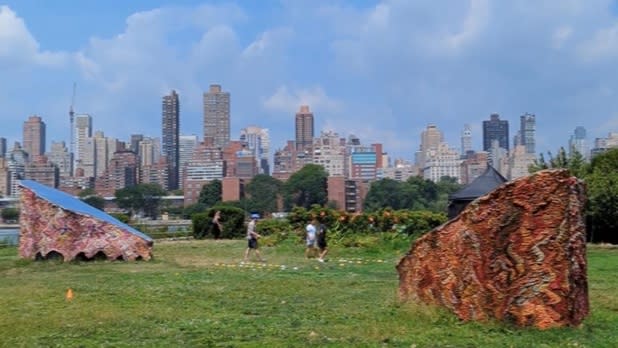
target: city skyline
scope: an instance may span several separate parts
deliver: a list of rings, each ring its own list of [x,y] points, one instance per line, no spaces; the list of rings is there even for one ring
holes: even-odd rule
[[[1,137],[8,139],[8,148],[21,139],[23,121],[31,115],[39,115],[47,124],[47,149],[53,141],[70,141],[68,113],[74,80],[77,84],[75,114],[91,114],[94,130],[102,130],[108,136],[126,140],[132,134],[160,135],[160,98],[173,89],[180,93],[181,134],[197,134],[202,125],[202,96],[211,84],[221,84],[232,96],[231,133],[234,138],[244,126],[255,124],[270,130],[272,149],[284,147],[286,140],[294,139],[294,114],[301,105],[309,105],[315,116],[315,133],[332,130],[343,135],[355,134],[365,143],[381,142],[391,158],[412,159],[420,146],[419,135],[428,124],[436,124],[444,133],[446,142],[456,147],[464,124],[471,125],[473,149],[482,149],[482,121],[494,112],[509,123],[514,136],[521,115],[536,114],[536,153],[554,152],[561,146],[566,146],[576,126],[585,126],[589,142],[618,130],[617,80],[612,79],[613,58],[618,57],[616,1],[550,2],[542,8],[518,7],[512,4],[479,1],[457,2],[441,7],[431,2],[343,1],[333,4],[306,2],[227,3],[223,2],[185,1],[182,6],[162,7],[160,1],[134,1],[130,5],[96,4],[88,7],[59,2],[44,9],[28,1],[10,1],[0,8],[0,24],[7,29],[1,39],[0,68],[5,79],[0,84],[3,105]],[[57,21],[60,13],[78,21]],[[298,23],[316,23],[309,28]]]

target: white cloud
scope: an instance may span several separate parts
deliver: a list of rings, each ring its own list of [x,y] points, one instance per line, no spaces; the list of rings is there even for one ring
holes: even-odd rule
[[[595,32],[593,37],[581,43],[578,47],[578,53],[585,61],[593,61],[617,58],[618,56],[618,22],[608,27],[600,29]]]
[[[292,38],[294,33],[292,28],[288,27],[281,27],[262,32],[255,41],[251,43],[243,50],[242,54],[243,58],[250,58],[263,56],[266,54],[271,55],[273,51],[280,51],[288,40]]]
[[[446,36],[444,42],[447,48],[456,51],[462,49],[470,42],[474,41],[478,36],[486,27],[489,15],[489,5],[488,0],[470,0],[468,12],[462,22],[461,30],[454,34]]]
[[[24,22],[25,21],[7,6],[0,6],[0,61],[5,66],[21,66],[29,64],[44,66],[55,67],[64,64],[67,60],[67,54],[63,52],[59,52],[41,51],[38,43],[29,31]]]
[[[615,99],[618,83],[611,72],[618,53],[618,27],[615,14],[608,10],[611,0],[587,0],[541,1],[536,7],[520,1],[469,0],[436,2],[427,0],[379,0],[368,6],[352,0],[318,3],[314,1],[282,0],[281,5],[249,12],[239,6],[222,4],[185,7],[165,7],[132,14],[121,28],[105,28],[115,35],[92,37],[89,41],[70,44],[83,49],[70,53],[42,50],[48,42],[38,42],[21,18],[6,6],[0,7],[0,76],[12,75],[10,84],[0,82],[0,95],[9,115],[15,118],[15,134],[21,135],[21,116],[39,111],[45,117],[51,134],[55,124],[65,125],[71,83],[77,79],[79,111],[93,113],[95,127],[112,136],[125,137],[132,131],[156,136],[160,131],[160,97],[174,88],[181,96],[181,131],[201,129],[202,92],[212,83],[219,83],[232,94],[232,130],[258,123],[272,130],[273,148],[283,145],[294,123],[289,118],[304,103],[316,112],[316,126],[324,125],[339,133],[354,132],[364,141],[385,143],[387,151],[412,156],[421,129],[433,121],[448,134],[451,147],[459,144],[458,135],[464,122],[474,125],[476,143],[480,143],[479,123],[495,110],[511,122],[512,133],[517,131],[517,118],[523,109],[537,114],[539,132],[552,132],[547,144],[557,143],[578,124],[603,124],[603,119],[617,114]],[[58,122],[47,119],[46,112],[59,118]],[[39,68],[60,65],[64,70]],[[66,83],[66,90],[55,88]],[[19,94],[27,88],[28,96]]]
[[[563,47],[563,46],[566,42],[571,37],[573,33],[573,29],[571,27],[567,26],[561,26],[554,30],[552,34],[551,41],[551,46],[555,49],[559,49]]]
[[[271,111],[275,111],[285,113],[293,113],[297,111],[300,105],[309,105],[311,109],[323,111],[334,112],[340,110],[342,106],[341,102],[330,97],[326,94],[322,87],[318,86],[290,91],[287,86],[283,85],[278,88],[272,95],[262,100],[263,107]]]

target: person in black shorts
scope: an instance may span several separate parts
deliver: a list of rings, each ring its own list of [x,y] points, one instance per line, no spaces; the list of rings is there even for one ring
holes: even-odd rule
[[[255,231],[255,227],[258,216],[257,214],[253,214],[250,221],[247,226],[247,233],[246,237],[248,241],[248,246],[245,252],[244,261],[248,261],[249,254],[251,250],[254,250],[255,255],[257,256],[260,262],[264,261],[262,258],[260,253],[258,249],[258,239],[262,236]]]
[[[319,251],[319,256],[318,261],[320,262],[324,262],[324,258],[328,252],[326,237],[326,233],[327,229],[325,225],[326,224],[320,223],[317,229],[317,244]]]
[[[211,222],[212,226],[212,234],[214,238],[215,239],[219,239],[223,230],[223,227],[220,221],[221,217],[221,213],[218,209],[215,213]]]

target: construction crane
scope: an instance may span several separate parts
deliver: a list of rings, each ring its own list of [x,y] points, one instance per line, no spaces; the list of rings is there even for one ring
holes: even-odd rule
[[[74,107],[76,92],[76,82],[74,82],[73,85],[72,95],[71,102],[69,110],[70,124],[70,144],[71,168],[71,175],[73,175],[74,159],[73,157],[75,153],[75,149],[74,128],[74,117],[75,113],[74,111]]]

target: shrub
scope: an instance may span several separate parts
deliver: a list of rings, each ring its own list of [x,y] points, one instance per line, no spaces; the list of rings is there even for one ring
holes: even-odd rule
[[[427,211],[393,210],[389,208],[374,212],[364,213],[349,213],[315,205],[308,210],[300,207],[295,207],[289,215],[289,219],[292,229],[300,235],[304,234],[304,227],[314,218],[325,224],[329,230],[331,235],[338,237],[348,234],[355,234],[378,233],[397,230],[408,235],[417,235],[425,233],[447,221],[447,216],[443,213],[438,213]]]
[[[265,246],[272,246],[276,245],[282,241],[286,240],[292,230],[292,226],[287,219],[266,219],[264,220],[258,220],[256,227],[256,231],[264,237],[260,239],[260,243]]]
[[[448,220],[444,213],[437,213],[426,211],[409,211],[403,217],[401,223],[404,226],[402,232],[410,236],[417,237],[426,233],[444,223]]]
[[[288,220],[282,219],[266,219],[264,220],[259,220],[256,225],[256,231],[262,235],[265,236],[274,234],[285,233],[289,232],[292,228],[292,227]]]
[[[129,223],[130,219],[128,215],[123,213],[110,213],[109,215],[122,222],[123,223]]]
[[[191,216],[194,238],[201,239],[208,236],[212,237],[212,226],[211,222],[216,211],[221,211],[221,219],[220,221],[223,227],[223,231],[221,233],[221,238],[235,238],[244,237],[246,233],[245,228],[245,211],[242,209],[229,206],[222,205],[218,206],[215,206],[202,213],[193,213]]]
[[[18,209],[14,208],[3,208],[1,212],[1,216],[3,221],[15,221],[19,219],[20,212]]]

